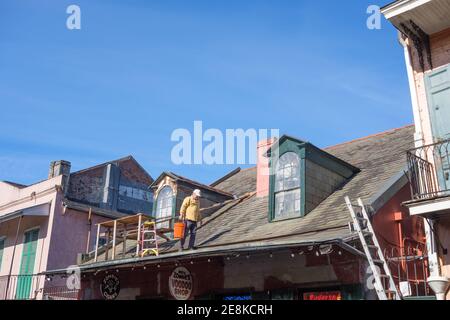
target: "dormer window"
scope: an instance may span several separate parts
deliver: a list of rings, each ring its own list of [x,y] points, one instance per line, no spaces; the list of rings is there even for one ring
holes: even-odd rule
[[[169,220],[158,224],[158,228],[167,228],[170,226],[170,222],[169,218],[173,217],[172,216],[173,210],[172,208],[173,204],[173,189],[169,186],[164,186],[158,194],[156,205],[155,218],[158,220],[165,219]]]
[[[300,200],[301,196],[300,187],[300,160],[298,155],[293,152],[287,152],[281,156],[275,165],[275,177],[274,200],[274,219],[283,219],[293,217],[300,216]]]
[[[269,183],[269,220],[274,222],[289,219],[304,217],[312,211],[324,200],[339,188],[355,174],[359,169],[307,142],[288,136],[282,136],[276,144],[272,145],[265,155],[269,157],[270,174]]]

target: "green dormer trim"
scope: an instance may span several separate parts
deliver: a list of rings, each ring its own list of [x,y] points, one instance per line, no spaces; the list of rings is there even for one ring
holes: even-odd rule
[[[269,186],[269,208],[268,219],[272,222],[303,217],[316,207],[316,206],[356,173],[359,172],[359,169],[336,157],[316,147],[310,143],[290,136],[283,136],[278,141],[266,154],[269,158],[270,173]],[[282,190],[276,190],[276,184],[280,185],[280,182],[276,180],[276,162],[289,152],[291,152],[297,155],[299,163],[298,173],[300,181],[300,206],[299,210],[293,210],[292,213],[287,213],[285,217],[278,211],[279,217],[276,213],[276,201],[279,207],[281,199],[292,197],[298,197],[298,188]],[[282,207],[291,207],[292,203],[283,202]],[[293,157],[291,153],[288,157]],[[291,194],[295,192],[295,196]]]
[[[305,198],[306,195],[305,190],[305,159],[306,151],[305,146],[306,146],[305,142],[300,140],[295,139],[283,139],[284,135],[279,141],[278,146],[278,154],[280,158],[285,154],[289,152],[295,153],[299,157],[300,165],[300,211],[298,215],[287,218],[282,218],[282,219],[275,217],[275,159],[273,159],[272,154],[274,150],[270,149],[267,154],[271,157],[269,161],[270,170],[269,189],[269,221],[278,221],[297,218],[304,216],[306,211]]]

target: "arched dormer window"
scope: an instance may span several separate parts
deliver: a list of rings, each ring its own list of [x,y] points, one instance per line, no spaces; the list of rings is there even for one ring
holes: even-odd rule
[[[293,152],[286,152],[280,157],[276,163],[275,168],[274,202],[273,220],[283,219],[300,216],[301,211],[300,202],[301,193],[300,186],[300,160],[298,155]]]
[[[162,188],[158,194],[156,202],[156,206],[155,217],[158,220],[171,218],[173,210],[173,191],[171,187],[167,185]],[[168,228],[170,225],[170,220],[162,223],[158,223],[158,228]]]

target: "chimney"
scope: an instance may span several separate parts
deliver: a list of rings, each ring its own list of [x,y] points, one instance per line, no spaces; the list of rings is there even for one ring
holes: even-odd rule
[[[62,175],[63,175],[62,187],[65,193],[67,190],[71,167],[71,163],[68,161],[63,160],[59,160],[57,161],[52,161],[50,164],[48,178],[49,179]]]
[[[270,173],[269,162],[269,158],[264,156],[267,151],[273,144],[276,140],[276,138],[269,138],[271,139],[259,141],[257,145],[257,153],[258,157],[257,166],[257,188],[256,186],[257,197],[263,197],[268,196],[269,192],[269,183]]]

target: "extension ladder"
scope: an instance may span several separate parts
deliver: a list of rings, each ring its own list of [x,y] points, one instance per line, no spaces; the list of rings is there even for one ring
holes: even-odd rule
[[[140,254],[142,258],[148,254],[154,254],[155,256],[159,256],[158,243],[156,228],[156,223],[152,221],[146,221],[141,225],[141,229],[140,244],[141,252]]]
[[[374,282],[374,286],[379,300],[401,300],[401,297],[395,283],[389,268],[375,234],[362,200],[358,198],[358,205],[353,205],[347,195],[345,198],[346,204],[350,212],[352,219],[352,226],[358,235],[362,245],[375,281]]]

